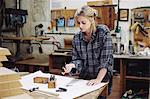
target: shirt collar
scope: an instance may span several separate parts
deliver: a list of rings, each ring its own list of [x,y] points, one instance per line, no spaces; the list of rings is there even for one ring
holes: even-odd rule
[[[80,30],[79,34],[80,32],[80,40],[82,40],[86,41],[84,37],[84,35]],[[92,32],[92,36],[91,39],[92,37],[91,41],[93,41],[96,37],[97,31],[93,33]]]

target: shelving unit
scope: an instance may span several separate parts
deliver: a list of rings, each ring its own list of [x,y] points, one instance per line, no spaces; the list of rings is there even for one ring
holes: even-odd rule
[[[139,91],[140,90],[146,90],[148,92],[149,85],[150,79],[149,71],[150,63],[150,57],[148,56],[136,56],[120,55],[114,55],[114,70],[117,70],[120,75],[120,88],[119,93],[120,91],[120,97],[122,97],[122,96],[126,91],[130,90],[130,89],[134,91],[135,89],[138,93]]]
[[[98,12],[98,16],[97,20],[98,24],[103,24],[107,25],[110,30],[113,30],[114,28],[114,24],[116,23],[114,23],[116,19],[115,11],[115,7],[118,5],[106,5],[96,6],[94,5],[92,6],[93,5],[89,6],[97,10]]]
[[[132,25],[137,22],[138,22],[144,27],[150,27],[150,7],[142,7],[138,8],[135,8],[131,10],[132,17],[131,18],[132,22],[131,20],[131,25]]]
[[[133,79],[138,80],[146,80],[150,81],[150,77],[143,77],[131,76],[126,76],[126,79],[130,79],[133,80],[131,79],[135,80]]]
[[[130,90],[130,89],[134,91],[134,92],[138,92],[142,90],[148,93],[149,91],[150,73],[149,75],[150,60],[148,59],[144,59],[146,60],[134,60],[128,61],[127,69],[125,70],[127,70],[126,79],[126,90]],[[149,94],[145,94],[147,98],[147,96]]]
[[[56,25],[56,19],[64,18],[65,20],[65,25],[63,26],[67,27],[67,22],[69,18],[74,18],[74,17],[76,10],[77,9],[54,9],[52,10],[51,11],[51,17],[53,24],[52,22],[53,26],[51,27],[55,27]],[[75,23],[75,26],[77,26],[77,23]]]
[[[134,36],[133,34],[134,38],[133,37],[135,45],[136,46],[137,46],[139,41],[143,43],[144,46],[150,46],[150,39],[149,41],[150,37],[150,7],[138,7],[140,8],[135,8],[131,10],[131,26],[135,26],[135,29],[133,30]]]

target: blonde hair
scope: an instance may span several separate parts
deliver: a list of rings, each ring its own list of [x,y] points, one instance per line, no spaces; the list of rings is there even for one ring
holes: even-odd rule
[[[91,23],[91,30],[92,32],[96,32],[96,24],[95,19],[98,15],[98,11],[97,10],[92,8],[92,7],[87,6],[83,6],[82,8],[77,10],[75,15],[76,17],[83,16],[87,18],[87,20],[88,18]]]

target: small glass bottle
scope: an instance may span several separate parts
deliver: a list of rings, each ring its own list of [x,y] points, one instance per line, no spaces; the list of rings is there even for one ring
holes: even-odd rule
[[[130,39],[129,44],[129,53],[132,54],[134,53],[134,47]]]

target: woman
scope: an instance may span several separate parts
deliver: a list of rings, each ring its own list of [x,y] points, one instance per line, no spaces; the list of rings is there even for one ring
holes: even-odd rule
[[[73,48],[72,55],[72,62],[68,64],[67,63],[63,69],[64,69],[64,73],[70,73],[74,67],[79,73],[79,77],[82,79],[88,80],[90,81],[86,84],[90,86],[98,84],[102,82],[103,81],[109,81],[112,75],[113,56],[113,47],[112,40],[111,38],[109,29],[104,25],[96,25],[95,19],[97,15],[97,10],[94,9],[88,6],[83,6],[80,11],[78,11],[76,15],[77,17],[77,21],[79,25],[80,29],[80,32],[74,36],[72,43]]]

